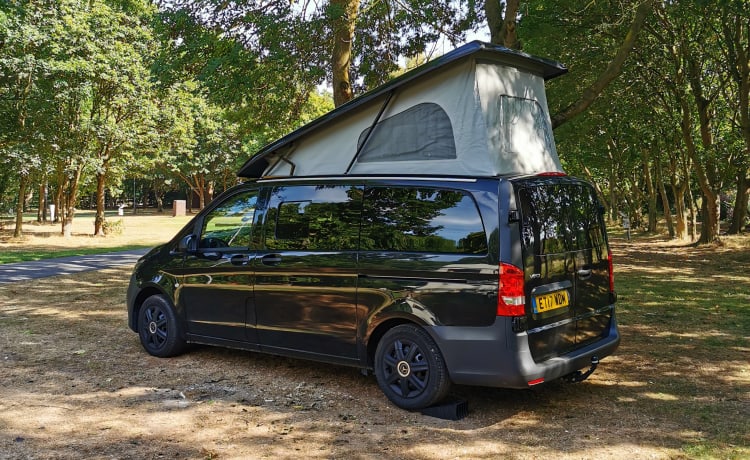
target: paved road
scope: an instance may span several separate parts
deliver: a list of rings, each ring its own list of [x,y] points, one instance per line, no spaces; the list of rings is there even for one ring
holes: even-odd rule
[[[92,255],[63,257],[38,261],[4,264],[0,264],[0,284],[54,276],[102,269],[125,265],[133,265],[139,257],[146,253],[148,249],[133,250]]]

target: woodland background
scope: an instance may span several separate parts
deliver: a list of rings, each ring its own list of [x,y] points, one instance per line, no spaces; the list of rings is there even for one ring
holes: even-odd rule
[[[174,197],[196,196],[196,208],[202,208],[215,194],[237,183],[236,169],[263,145],[386,81],[477,36],[505,46],[563,62],[571,72],[548,83],[548,93],[559,154],[568,173],[592,180],[613,223],[626,215],[634,225],[652,233],[662,221],[672,239],[707,243],[747,229],[750,179],[750,4],[747,0],[640,1],[618,0],[303,0],[1,0],[0,5],[0,205],[0,214],[14,214],[16,236],[22,236],[24,211],[37,208],[39,222],[48,221],[48,204],[55,204],[61,233],[69,236],[76,209],[97,209],[92,234],[104,235],[106,210],[120,205],[160,207]]]

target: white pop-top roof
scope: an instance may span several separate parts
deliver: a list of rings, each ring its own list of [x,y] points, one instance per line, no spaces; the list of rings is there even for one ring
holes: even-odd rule
[[[238,173],[240,177],[341,175],[350,174],[417,174],[491,176],[562,171],[554,142],[544,86],[544,82],[568,71],[561,64],[482,42],[471,42],[392,81],[340,107],[265,147],[244,164]]]

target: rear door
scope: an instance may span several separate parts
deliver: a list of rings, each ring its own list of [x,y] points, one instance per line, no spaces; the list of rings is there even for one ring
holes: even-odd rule
[[[558,177],[538,177],[514,182],[521,214],[521,234],[524,263],[526,294],[528,307],[529,341],[533,356],[538,361],[563,354],[598,338],[606,332],[610,320],[608,247],[599,204],[591,186],[575,179]]]

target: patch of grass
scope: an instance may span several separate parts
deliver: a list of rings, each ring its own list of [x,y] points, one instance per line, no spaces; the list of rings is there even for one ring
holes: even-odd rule
[[[169,241],[193,216],[172,217],[169,213],[157,213],[153,210],[139,210],[139,214],[134,215],[128,213],[123,216],[108,215],[106,236],[93,237],[94,221],[94,212],[83,212],[77,213],[73,223],[72,236],[62,237],[60,224],[38,223],[34,220],[25,221],[23,227],[23,237],[13,238],[13,222],[4,222],[4,227],[0,232],[0,263],[7,263],[38,260],[75,255],[86,255],[140,248],[147,248]]]
[[[750,333],[750,235],[725,238],[722,244],[693,247],[653,238],[628,242],[618,239],[614,242],[615,254],[616,288],[619,294],[618,311],[623,339],[621,347],[615,356],[622,361],[621,375],[637,375],[647,389],[632,398],[636,409],[673,425],[684,434],[679,437],[681,452],[688,458],[749,458],[750,437]],[[668,394],[670,398],[654,399],[655,394]]]
[[[127,245],[125,246],[102,247],[90,248],[58,249],[51,252],[45,248],[40,248],[29,250],[17,250],[0,253],[0,264],[33,261],[62,257],[75,256],[80,256],[113,252],[145,248],[151,247],[151,245]]]
[[[682,449],[688,457],[692,459],[710,459],[721,458],[727,460],[738,460],[747,459],[747,451],[743,452],[740,448],[708,442],[699,442],[685,447]],[[716,457],[716,452],[723,452],[720,457]]]

